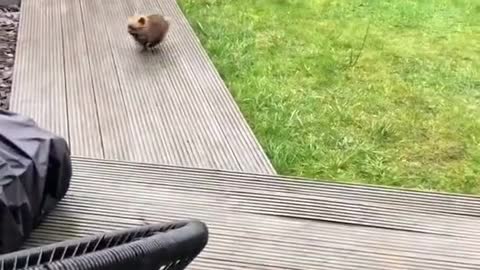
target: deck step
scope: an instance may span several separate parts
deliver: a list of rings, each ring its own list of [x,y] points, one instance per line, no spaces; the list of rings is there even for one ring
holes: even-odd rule
[[[269,175],[112,161],[81,158],[74,158],[74,177],[67,197],[34,233],[26,246],[34,246],[116,229],[126,228],[147,222],[166,221],[188,218],[196,218],[206,222],[210,230],[210,240],[206,248],[189,269],[195,270],[208,269],[293,269],[297,270],[318,269],[480,269],[480,197],[419,192],[298,179]]]

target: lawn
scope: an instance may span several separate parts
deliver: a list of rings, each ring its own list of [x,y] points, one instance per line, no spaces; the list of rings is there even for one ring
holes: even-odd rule
[[[364,0],[297,0],[179,0],[183,9],[265,150],[279,173],[315,178],[442,191],[480,194],[480,2],[469,0]]]

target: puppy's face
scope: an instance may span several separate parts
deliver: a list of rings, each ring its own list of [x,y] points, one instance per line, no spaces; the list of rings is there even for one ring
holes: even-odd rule
[[[137,16],[129,16],[127,19],[128,31],[130,34],[134,33],[139,30],[145,27],[146,19],[146,17],[141,15]]]

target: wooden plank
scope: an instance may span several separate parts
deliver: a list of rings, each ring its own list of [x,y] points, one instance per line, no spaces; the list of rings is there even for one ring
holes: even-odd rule
[[[11,101],[11,110],[31,117],[41,126],[69,140],[67,115],[68,114],[65,90],[64,56],[64,42],[60,12],[60,6],[56,0],[40,0],[36,1],[22,1],[13,78]]]
[[[100,126],[105,158],[109,159],[124,160],[129,160],[133,158],[133,152],[135,151],[137,140],[133,135],[126,108],[126,103],[122,87],[118,79],[116,64],[111,52],[111,44],[108,38],[108,29],[98,17],[101,13],[100,9],[102,8],[98,1],[91,1],[79,0],[83,19],[84,28],[77,31],[85,31],[86,42],[88,50],[93,87],[96,99],[96,105]],[[72,5],[74,1],[66,1]],[[77,134],[72,134],[72,136],[77,136]]]
[[[36,231],[26,246],[33,246],[110,230],[130,227],[147,222],[192,218],[202,219],[209,226],[210,240],[207,247],[188,269],[393,269],[478,269],[480,265],[480,236],[478,232],[480,217],[438,212],[445,200],[455,202],[459,210],[480,204],[480,198],[400,191],[378,188],[323,183],[273,176],[132,163],[105,161],[74,158],[74,180],[68,196]],[[345,196],[342,187],[350,188],[354,193],[374,196],[375,202],[371,205]],[[389,204],[403,195],[426,199],[424,204],[419,200],[405,201],[410,207],[396,208]],[[339,188],[337,197],[324,200],[322,191]],[[304,188],[317,201],[313,201],[307,196],[302,198],[298,192]],[[417,227],[406,231],[405,226],[409,221]],[[366,220],[375,216],[377,223],[365,224]],[[374,191],[383,192],[384,197],[375,197]],[[359,218],[345,222],[346,215]],[[268,210],[275,210],[277,214],[271,214]]]
[[[62,0],[56,2],[60,5],[63,30],[64,41],[65,73],[65,90],[67,94],[68,118],[70,134],[70,145],[72,152],[78,155],[99,158],[104,158],[101,133],[100,129],[95,95],[90,67],[90,56],[86,44],[86,36],[80,2],[76,0]]]
[[[122,172],[134,175],[140,171],[148,176],[177,174],[181,172],[185,179],[178,177],[179,183],[186,183],[193,188],[198,187],[188,182],[189,177],[202,177],[204,188],[229,190],[230,189],[240,189],[252,192],[261,192],[268,193],[274,190],[276,194],[286,194],[293,198],[306,198],[310,199],[321,198],[326,200],[338,198],[342,198],[346,201],[353,201],[360,204],[368,204],[376,206],[385,205],[411,212],[417,212],[439,214],[480,217],[480,203],[479,196],[470,196],[466,195],[406,190],[366,185],[330,182],[317,180],[313,181],[304,178],[266,175],[228,171],[220,172],[202,169],[140,163],[136,163],[134,167],[128,162],[101,160],[94,160],[75,157],[77,167],[85,170],[84,166],[89,166],[92,161],[102,168],[102,173],[107,173],[114,170],[115,166],[122,166]]]

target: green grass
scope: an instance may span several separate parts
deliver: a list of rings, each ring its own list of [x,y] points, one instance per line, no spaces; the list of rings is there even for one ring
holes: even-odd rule
[[[316,178],[452,192],[480,194],[480,2],[469,0],[336,0],[180,0],[182,7],[240,106],[242,111],[279,173]]]

